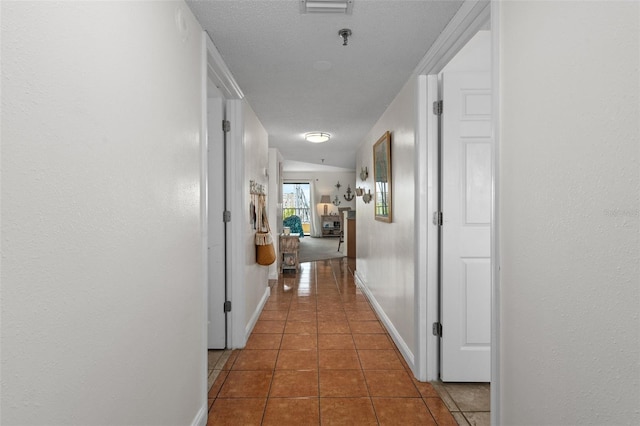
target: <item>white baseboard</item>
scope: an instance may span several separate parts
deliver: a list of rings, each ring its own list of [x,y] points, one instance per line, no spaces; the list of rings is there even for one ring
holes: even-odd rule
[[[191,424],[193,426],[206,426],[206,425],[208,418],[208,404],[207,406],[208,400],[207,402],[205,398],[205,402],[204,404],[198,411]]]
[[[356,269],[354,276],[356,284],[367,298],[373,307],[375,311],[387,330],[415,376],[416,371],[415,366],[415,358],[413,353],[410,349],[393,324],[371,292],[366,283]]]
[[[264,306],[270,296],[270,288],[267,284],[267,286],[264,293],[259,303],[251,317],[245,329],[245,342],[247,341],[259,317],[262,312]]]

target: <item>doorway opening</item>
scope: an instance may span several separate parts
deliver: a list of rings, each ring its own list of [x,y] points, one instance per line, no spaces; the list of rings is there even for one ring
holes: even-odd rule
[[[310,208],[311,192],[311,184],[308,182],[288,182],[282,184],[282,192],[283,196],[282,203],[282,219],[286,226],[290,227],[292,233],[301,233],[305,236],[311,235],[312,213]]]
[[[223,212],[227,210],[226,201],[226,150],[225,133],[222,129],[221,123],[225,118],[225,101],[209,77],[207,83],[207,114],[206,118],[207,132],[207,151],[206,155],[207,173],[206,191],[207,215],[207,288],[208,313],[207,322],[207,343],[208,349],[226,349],[228,341],[227,330],[228,325],[225,304],[227,297],[227,231],[226,222],[222,220]]]
[[[439,126],[439,222],[439,294],[441,327],[448,331],[440,335],[440,379],[445,382],[489,382],[491,375],[491,251],[492,161],[491,44],[491,33],[487,30],[477,32],[449,62],[438,75],[438,91],[440,95],[436,110]]]
[[[496,7],[493,2],[465,3],[458,13],[458,20],[452,21],[425,57],[418,70],[420,121],[418,129],[416,155],[423,171],[416,178],[416,186],[427,188],[426,196],[417,201],[416,215],[430,218],[429,222],[419,226],[417,251],[425,262],[416,268],[418,282],[417,309],[422,318],[418,325],[418,337],[421,341],[416,368],[420,379],[430,381],[448,380],[452,385],[459,383],[483,383],[491,396],[483,410],[486,420],[498,418],[499,383],[498,376],[498,321],[496,307],[499,291],[496,272],[497,256],[495,217],[496,157],[497,85],[496,52],[497,28],[492,28],[491,18]],[[443,229],[452,224],[448,221],[457,215],[461,217],[461,222],[468,231],[488,234],[483,243],[481,254],[458,250],[457,274],[465,277],[468,269],[481,278],[477,287],[474,280],[454,284],[460,292],[457,297],[462,309],[454,315],[454,324],[446,319],[444,296],[440,291],[441,273],[444,286],[448,275],[445,270],[447,238]],[[458,162],[457,177],[458,199],[463,203],[453,207],[446,207],[447,192],[444,173],[448,166],[444,157],[440,165],[441,149],[438,133],[442,130],[445,139],[447,131],[439,126],[439,109],[446,113],[448,97],[456,98],[453,103],[464,103],[467,109],[458,121],[464,149],[456,154]],[[481,32],[485,32],[485,48],[477,51],[467,61],[475,66],[459,72],[483,71],[488,73],[489,86],[480,88],[481,93],[462,82],[462,90],[472,89],[463,94],[443,91],[442,83],[447,81],[446,68],[455,64],[456,55],[466,49],[470,43]],[[484,352],[484,357],[479,363],[485,371],[481,377],[448,377],[442,374],[444,365],[451,362],[444,350],[443,339],[450,338],[456,329],[453,342],[462,354]],[[476,138],[467,131],[477,125],[475,118],[482,118],[484,129],[492,135],[488,144],[474,144],[487,136],[486,132]],[[481,188],[485,188],[488,175],[489,193],[467,191],[473,189],[477,180],[469,178],[475,173],[480,173]],[[478,216],[481,210],[466,211],[467,201],[482,209],[482,217]],[[467,169],[475,162],[483,163],[482,172]],[[473,303],[480,298],[485,305],[481,308]],[[469,315],[481,318],[480,322],[469,321]],[[470,164],[463,158],[461,152],[473,160]],[[480,297],[473,291],[480,291]]]

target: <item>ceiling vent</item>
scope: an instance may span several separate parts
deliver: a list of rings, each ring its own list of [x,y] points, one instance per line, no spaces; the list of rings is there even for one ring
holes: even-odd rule
[[[353,0],[300,0],[300,10],[302,14],[311,13],[332,13],[351,14],[353,6]]]

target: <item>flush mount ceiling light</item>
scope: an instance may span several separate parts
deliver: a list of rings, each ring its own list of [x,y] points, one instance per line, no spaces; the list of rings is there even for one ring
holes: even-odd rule
[[[353,0],[300,0],[300,11],[302,14],[311,13],[331,13],[352,14]]]
[[[309,132],[311,133],[306,133],[304,137],[306,141],[313,143],[322,143],[326,142],[330,139],[331,135],[327,133],[321,132]]]

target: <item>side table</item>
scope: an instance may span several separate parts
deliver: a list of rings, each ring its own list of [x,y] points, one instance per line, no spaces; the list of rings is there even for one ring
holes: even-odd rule
[[[280,234],[279,241],[279,250],[280,254],[279,257],[281,272],[290,271],[297,272],[299,265],[299,258],[298,254],[300,241],[299,240],[299,233],[292,233],[288,235]]]

